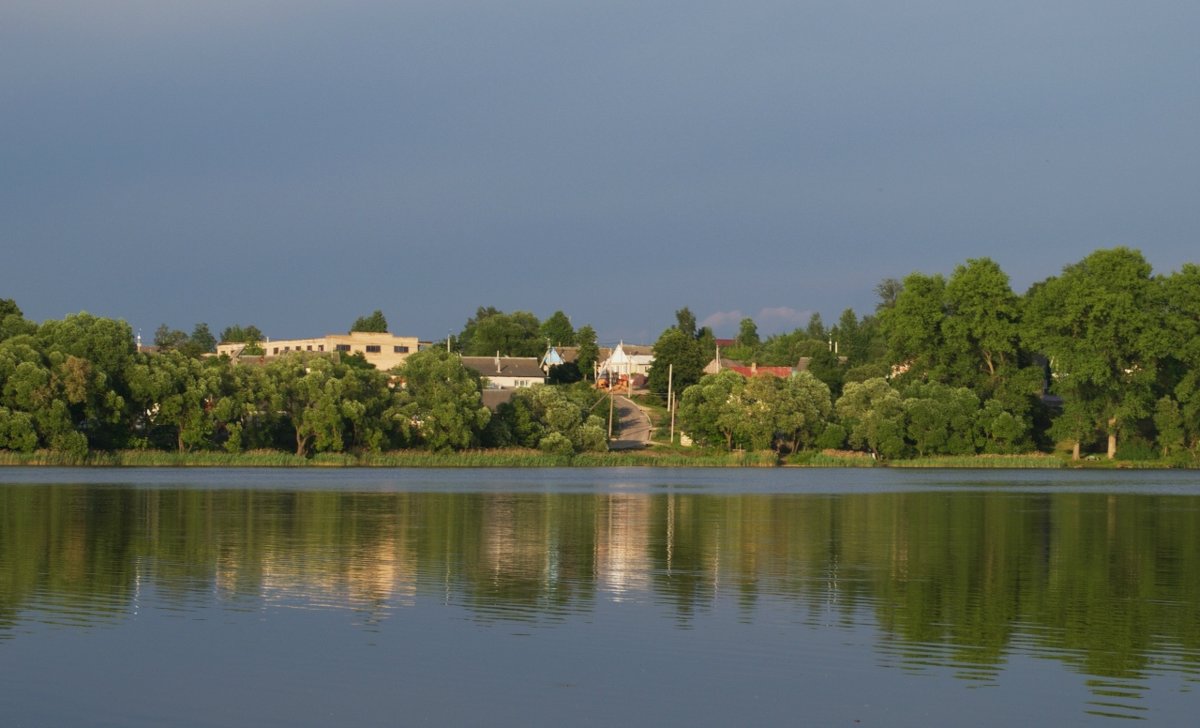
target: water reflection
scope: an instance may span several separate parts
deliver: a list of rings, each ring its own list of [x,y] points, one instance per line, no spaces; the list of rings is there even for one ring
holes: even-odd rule
[[[77,629],[117,624],[146,608],[191,616],[218,610],[345,610],[362,629],[373,630],[418,604],[460,606],[481,623],[551,628],[575,617],[590,618],[602,604],[659,609],[668,628],[691,630],[700,616],[731,607],[740,624],[769,628],[844,629],[867,623],[879,632],[874,648],[879,666],[910,672],[948,671],[966,684],[985,688],[1000,681],[1014,656],[1053,660],[1089,677],[1091,713],[1138,718],[1149,681],[1166,677],[1186,689],[1200,680],[1200,513],[1197,497],[1103,493],[917,492],[834,495],[709,495],[694,493],[354,493],[315,491],[208,490],[35,485],[0,487],[0,640],[20,639],[25,624]]]

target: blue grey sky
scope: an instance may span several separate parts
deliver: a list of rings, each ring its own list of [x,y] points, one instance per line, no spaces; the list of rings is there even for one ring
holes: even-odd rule
[[[870,313],[881,278],[949,271],[970,257],[992,257],[1021,291],[1100,247],[1139,247],[1159,273],[1199,259],[1200,204],[1200,4],[1192,0],[883,1],[579,2],[421,0],[4,0],[0,8],[0,297],[13,298],[36,321],[82,310],[126,320],[149,337],[157,326],[255,324],[275,339],[346,330],[355,317],[381,308],[395,333],[438,339],[458,330],[479,305],[548,315],[558,308],[599,330],[601,340],[653,341],[683,305],[724,335],[750,315],[765,334],[792,330],[817,310],[830,322],[846,307]]]

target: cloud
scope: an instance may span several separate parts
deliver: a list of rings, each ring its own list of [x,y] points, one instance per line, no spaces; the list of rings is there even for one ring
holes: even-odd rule
[[[781,333],[789,333],[795,329],[805,327],[812,313],[809,309],[799,310],[784,306],[762,308],[756,315],[752,316],[760,334],[764,336]],[[710,314],[700,322],[700,325],[710,327],[717,336],[731,336],[736,334],[741,320],[747,317],[742,311],[736,309],[731,311],[720,311]]]
[[[740,322],[746,316],[739,310],[724,312],[718,312],[711,314],[701,321],[699,325],[708,327],[718,335],[726,334],[731,332],[736,333],[737,327]]]
[[[811,310],[799,310],[788,307],[762,308],[754,318],[759,330],[760,335],[767,335],[788,332],[806,326],[811,315]]]

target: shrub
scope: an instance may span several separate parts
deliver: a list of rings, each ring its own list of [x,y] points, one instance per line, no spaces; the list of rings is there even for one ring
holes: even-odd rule
[[[540,440],[538,446],[541,451],[548,454],[559,455],[570,455],[574,453],[574,446],[569,438],[559,432],[551,432]]]

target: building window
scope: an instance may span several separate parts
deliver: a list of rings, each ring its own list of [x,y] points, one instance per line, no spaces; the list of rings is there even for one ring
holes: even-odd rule
[[[318,345],[318,351],[320,352],[324,352],[324,345],[322,344],[320,345]]]
[[[409,346],[397,345],[393,347],[394,353],[409,353]]]
[[[307,345],[307,351],[312,351],[313,348],[312,345]]]
[[[350,345],[346,344],[336,344],[336,351],[342,352],[346,352],[350,351]]]
[[[366,345],[365,349],[367,353],[381,353],[381,345]]]
[[[279,354],[279,349],[278,347],[274,347],[273,350],[273,354]]]

